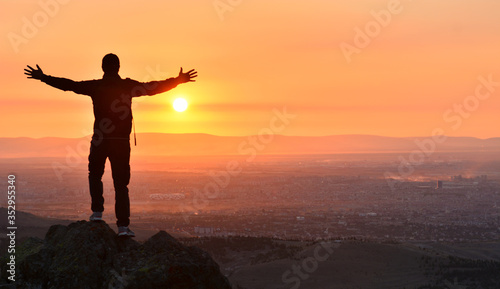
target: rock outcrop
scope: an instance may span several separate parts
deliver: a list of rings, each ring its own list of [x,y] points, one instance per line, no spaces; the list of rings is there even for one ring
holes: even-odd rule
[[[142,244],[127,237],[118,237],[114,231],[104,222],[92,222],[80,221],[66,226],[58,225],[52,226],[47,233],[44,240],[31,240],[23,245],[21,254],[25,254],[19,262],[17,288],[78,289],[98,289],[187,288],[204,288],[231,289],[227,278],[220,273],[219,267],[207,253],[195,246],[187,247],[165,232],[161,231]]]

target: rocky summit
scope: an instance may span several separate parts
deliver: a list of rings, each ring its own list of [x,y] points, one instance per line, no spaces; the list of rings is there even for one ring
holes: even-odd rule
[[[31,239],[22,245],[23,257],[19,264],[17,288],[78,289],[94,289],[173,288],[177,289],[192,288],[200,289],[205,288],[222,289],[231,287],[226,277],[221,274],[217,263],[205,251],[193,246],[187,247],[165,232],[161,231],[142,244],[127,237],[120,237],[104,222],[94,222],[80,221],[67,226],[59,225],[52,226],[47,233],[44,240]]]

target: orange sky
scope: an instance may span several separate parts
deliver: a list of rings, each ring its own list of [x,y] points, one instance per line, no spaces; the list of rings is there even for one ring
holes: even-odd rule
[[[390,0],[310,0],[249,1],[209,0],[169,1],[82,1],[55,0],[23,1],[0,1],[1,36],[0,137],[82,137],[90,134],[93,118],[90,97],[57,90],[38,81],[25,79],[23,66],[39,64],[46,74],[78,80],[102,78],[101,57],[110,52],[117,54],[121,61],[121,76],[141,80],[160,79],[177,75],[180,66],[198,69],[199,78],[194,84],[184,84],[169,92],[135,100],[134,115],[137,132],[191,133],[196,132],[220,135],[251,135],[269,127],[275,109],[297,115],[279,134],[298,135],[370,134],[389,136],[429,136],[436,128],[450,136],[499,137],[500,85],[480,88],[480,92],[490,92],[490,97],[479,99],[474,95],[480,76],[500,81],[500,2],[491,0],[452,0],[430,1]],[[178,114],[170,105],[177,96],[184,96],[191,104],[187,111]],[[371,27],[369,45],[365,47],[356,46],[356,31]],[[372,11],[391,18],[384,25],[376,24]],[[347,58],[342,50],[347,44],[358,51]],[[28,30],[26,21],[33,24],[37,31]],[[462,112],[458,111],[457,104],[465,105]],[[379,13],[389,7],[391,12]]]

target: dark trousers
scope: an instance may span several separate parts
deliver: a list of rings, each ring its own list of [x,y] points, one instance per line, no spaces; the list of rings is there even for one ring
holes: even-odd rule
[[[117,226],[129,226],[130,209],[129,192],[127,187],[130,180],[130,144],[128,139],[102,139],[91,143],[89,158],[89,184],[91,199],[91,208],[93,212],[103,212],[104,208],[103,187],[102,178],[104,171],[106,160],[108,157],[110,162],[115,192],[115,212],[117,220]]]

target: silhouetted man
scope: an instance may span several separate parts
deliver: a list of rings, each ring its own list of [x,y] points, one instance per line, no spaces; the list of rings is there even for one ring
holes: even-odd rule
[[[102,178],[104,171],[106,159],[110,161],[115,192],[115,211],[119,236],[135,236],[134,232],[129,229],[130,204],[127,186],[130,180],[130,143],[129,139],[132,126],[132,115],[131,106],[132,98],[147,95],[153,95],[167,91],[182,83],[194,82],[193,78],[197,77],[197,72],[193,69],[184,74],[181,68],[178,76],[161,81],[155,81],[144,83],[127,78],[123,80],[118,73],[120,67],[119,58],[114,54],[106,54],[102,61],[102,67],[104,74],[102,79],[76,82],[69,79],[55,77],[44,74],[39,66],[35,69],[30,66],[24,71],[28,78],[40,80],[49,85],[62,90],[90,96],[93,103],[93,109],[95,118],[89,156],[89,186],[90,190],[92,215],[90,217],[90,221],[101,221],[104,208],[103,187]]]

